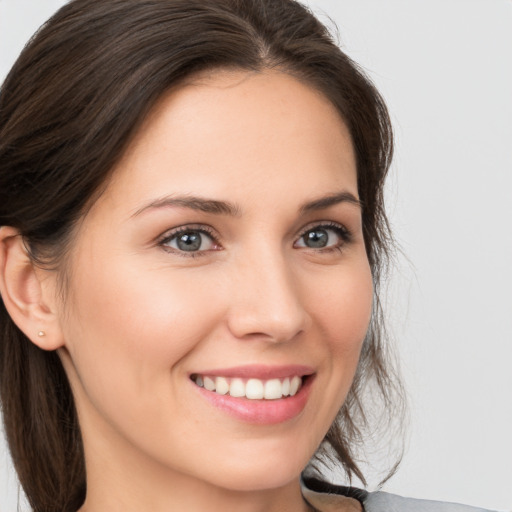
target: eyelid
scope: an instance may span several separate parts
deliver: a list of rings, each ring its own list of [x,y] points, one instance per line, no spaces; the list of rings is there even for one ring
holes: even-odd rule
[[[180,256],[189,257],[195,257],[200,256],[217,249],[212,249],[186,252],[164,245],[181,234],[192,231],[194,232],[198,232],[207,236],[212,240],[215,245],[221,248],[218,235],[216,233],[210,226],[202,224],[185,224],[168,230],[158,237],[155,244],[167,251]]]
[[[340,232],[344,238],[348,238],[352,237],[351,231],[344,225],[338,222],[332,221],[316,221],[307,225],[300,230],[298,237],[299,240],[302,237],[308,232],[314,229],[333,229]]]
[[[305,247],[306,249],[310,249],[319,252],[340,249],[344,245],[351,242],[353,238],[352,232],[344,225],[340,223],[332,221],[316,221],[305,226],[300,232],[298,237],[294,243],[294,245],[306,235],[307,233],[316,229],[334,230],[341,239],[341,243],[323,248],[317,248],[319,249]]]

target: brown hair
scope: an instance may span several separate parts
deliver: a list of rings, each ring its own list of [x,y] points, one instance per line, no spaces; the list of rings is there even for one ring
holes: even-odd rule
[[[372,382],[372,403],[382,402],[389,413],[395,383],[386,367],[378,290],[390,244],[390,236],[383,204],[383,183],[392,156],[392,133],[386,107],[378,92],[360,70],[337,46],[324,26],[303,6],[292,0],[74,0],[62,8],[33,37],[10,72],[0,91],[0,225],[18,228],[35,263],[59,267],[75,225],[106,180],[155,102],[170,88],[195,73],[209,69],[232,68],[256,71],[277,66],[318,89],[335,105],[351,132],[357,160],[359,196],[363,204],[363,229],[376,292],[373,316],[363,349],[357,374],[347,399],[316,457],[337,458],[349,476],[364,477],[356,461],[356,448],[369,424],[362,399],[365,390]],[[39,350],[15,325],[0,302],[0,390],[6,435],[18,477],[34,511],[66,511],[79,509],[86,492],[84,458],[79,427],[71,391],[57,353]]]

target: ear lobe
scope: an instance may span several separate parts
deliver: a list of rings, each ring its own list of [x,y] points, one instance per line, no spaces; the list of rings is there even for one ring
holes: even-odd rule
[[[59,322],[54,310],[55,300],[55,295],[52,291],[53,287],[43,282],[43,276],[46,281],[55,277],[42,274],[49,274],[35,265],[29,257],[22,237],[16,229],[4,225],[0,230],[0,293],[5,306],[12,319],[16,324],[32,342],[44,350],[55,350],[64,344]]]

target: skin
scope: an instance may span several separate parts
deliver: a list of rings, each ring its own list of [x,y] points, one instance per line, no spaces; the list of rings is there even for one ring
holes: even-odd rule
[[[162,98],[113,173],[110,183],[79,225],[66,266],[67,300],[59,298],[55,274],[37,274],[47,310],[53,312],[54,323],[43,325],[47,336],[34,342],[57,348],[71,383],[82,428],[87,465],[88,495],[81,512],[163,510],[267,512],[309,510],[300,493],[299,477],[333,421],[351,385],[371,313],[372,281],[362,233],[361,209],[356,202],[342,201],[320,209],[301,211],[303,204],[343,192],[358,198],[355,157],[349,132],[334,107],[323,95],[286,74],[270,70],[262,73],[220,72],[201,77]],[[275,365],[302,364],[314,367],[315,377],[305,409],[293,419],[273,425],[256,425],[238,420],[206,402],[190,378],[191,373],[250,364]],[[184,206],[154,206],[163,197],[192,196],[230,202],[236,207],[235,215],[200,211]],[[162,244],[173,228],[210,229],[214,240],[203,234],[203,245],[194,257],[176,247],[176,240]],[[327,223],[341,226],[351,234],[347,240],[328,227],[329,246],[322,249],[305,246],[303,234]]]

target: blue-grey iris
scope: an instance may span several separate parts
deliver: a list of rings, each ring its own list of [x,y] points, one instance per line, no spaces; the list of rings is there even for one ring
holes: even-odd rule
[[[304,242],[307,247],[314,248],[322,248],[327,246],[329,237],[327,231],[323,229],[316,229],[306,233],[303,237]]]
[[[196,251],[200,249],[202,242],[202,236],[199,232],[187,232],[180,235],[177,239],[176,243],[178,248],[183,251]]]

